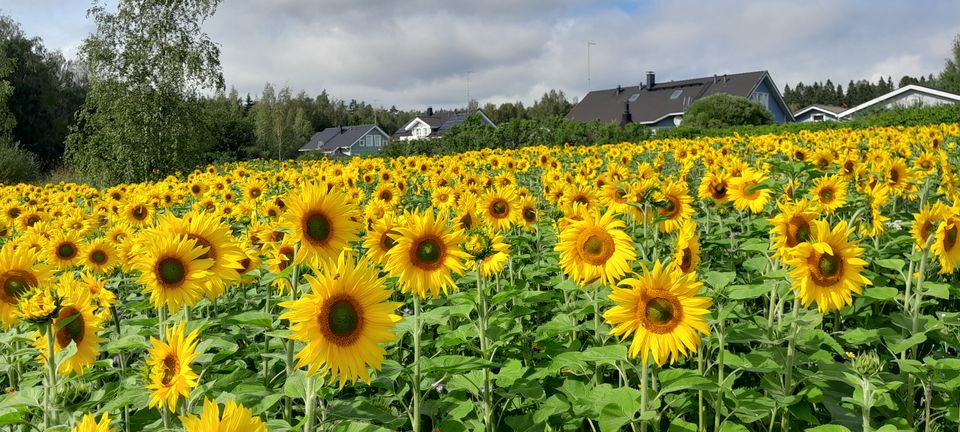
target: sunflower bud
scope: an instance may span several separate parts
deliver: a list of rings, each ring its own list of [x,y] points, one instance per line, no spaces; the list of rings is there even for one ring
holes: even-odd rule
[[[20,297],[18,304],[19,313],[22,318],[27,321],[34,324],[43,324],[50,323],[52,319],[56,316],[60,308],[61,299],[48,289],[38,287],[29,291]]]
[[[471,255],[475,260],[482,260],[488,257],[494,253],[492,246],[492,241],[488,234],[484,231],[479,229],[475,229],[467,232],[466,239],[463,246],[465,251]]]
[[[878,355],[873,351],[860,354],[853,359],[853,366],[855,370],[865,377],[873,376],[879,373],[883,367]]]

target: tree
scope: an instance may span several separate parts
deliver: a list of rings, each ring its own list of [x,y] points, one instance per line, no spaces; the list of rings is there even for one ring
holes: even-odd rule
[[[681,126],[691,128],[719,128],[731,126],[773,124],[773,116],[766,108],[759,104],[752,102],[744,98],[721,93],[702,98],[690,105],[685,114]]]
[[[940,74],[936,84],[942,90],[954,93],[960,93],[960,34],[953,39],[952,52],[952,58],[946,59],[944,69]]]
[[[178,170],[190,169],[203,161],[205,152],[215,144],[210,128],[202,109],[201,92],[224,89],[218,48],[200,29],[205,20],[214,14],[220,0],[184,0],[173,2],[162,0],[119,0],[116,13],[109,13],[103,4],[96,3],[88,12],[96,24],[96,31],[83,42],[80,52],[88,67],[91,87],[67,143],[66,160],[86,181],[98,184],[140,181],[161,178]]]
[[[544,119],[554,117],[562,117],[566,115],[572,107],[571,103],[567,100],[562,90],[551,90],[545,93],[540,100],[536,102],[529,108],[528,113],[530,119]]]
[[[32,153],[21,148],[13,141],[12,134],[16,121],[7,106],[8,99],[13,92],[13,88],[5,78],[12,68],[11,61],[0,56],[0,184],[9,184],[33,180],[37,177],[38,169],[35,157]]]

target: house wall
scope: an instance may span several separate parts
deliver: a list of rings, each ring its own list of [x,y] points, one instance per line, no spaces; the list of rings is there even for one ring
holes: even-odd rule
[[[819,111],[812,110],[794,118],[796,122],[803,122],[826,121],[836,121],[838,120],[834,114],[823,113]],[[823,114],[823,120],[814,120],[813,116],[817,114]]]
[[[775,92],[770,90],[767,84],[767,80],[764,78],[754,91],[748,98],[755,101],[758,99],[766,101],[763,104],[772,114],[776,123],[783,123],[787,121],[788,116],[777,102]],[[766,97],[762,97],[762,94],[766,94]]]
[[[676,124],[675,119],[679,117],[682,119],[682,117],[678,116],[669,116],[657,122],[652,124],[648,124],[647,127],[654,129],[669,129],[677,127],[677,122]]]
[[[382,148],[386,144],[389,137],[382,135],[374,128],[369,132],[351,148],[351,155],[363,155],[379,153]]]
[[[882,109],[909,108],[921,106],[936,106],[948,104],[955,104],[957,101],[932,95],[911,91],[907,92],[887,100],[881,102],[874,106]],[[874,107],[867,107],[865,111]]]

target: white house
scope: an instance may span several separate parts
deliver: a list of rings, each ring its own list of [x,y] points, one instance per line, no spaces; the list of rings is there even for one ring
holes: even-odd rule
[[[847,108],[830,105],[814,104],[800,110],[793,115],[796,122],[802,122],[838,121],[840,113],[846,110]]]
[[[472,113],[468,112],[455,112],[443,111],[435,114],[432,108],[428,108],[424,115],[418,116],[411,120],[393,134],[392,139],[401,141],[431,138],[441,136],[453,127],[463,124],[466,119],[473,115],[479,115],[482,124],[496,128],[496,126],[484,112],[479,109]]]
[[[839,119],[849,119],[884,109],[908,108],[924,106],[934,106],[960,103],[960,95],[955,94],[918,85],[911,84],[863,103],[838,114]]]

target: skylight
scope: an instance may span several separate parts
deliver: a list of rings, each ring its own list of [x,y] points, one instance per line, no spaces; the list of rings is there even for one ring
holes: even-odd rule
[[[629,97],[628,102],[632,103],[636,101],[638,99],[639,95],[639,93],[635,93],[637,94],[633,94]]]
[[[678,90],[674,90],[670,97],[671,100],[676,99],[682,94],[683,90],[681,89],[676,89]]]

